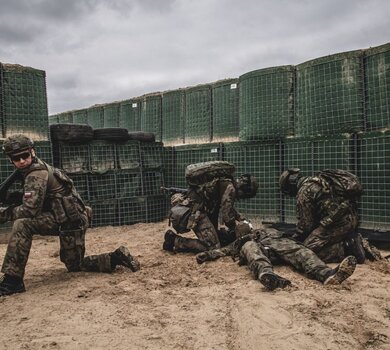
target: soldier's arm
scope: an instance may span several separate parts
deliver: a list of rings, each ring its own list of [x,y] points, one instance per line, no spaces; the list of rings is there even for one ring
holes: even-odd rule
[[[222,195],[221,202],[221,210],[222,222],[229,228],[235,228],[235,220],[241,220],[242,218],[238,211],[234,208],[234,204],[236,199],[236,189],[231,181],[223,181],[220,186],[221,191]]]
[[[23,200],[21,205],[14,208],[13,211],[13,220],[20,218],[32,218],[36,216],[41,213],[46,193],[47,187],[48,178],[48,174],[47,170],[35,170],[28,174],[25,179],[23,196]]]
[[[307,188],[302,191],[300,190],[297,196],[297,220],[298,218],[297,227],[297,233],[300,235],[306,236],[312,232],[318,225],[316,221],[316,200],[319,189],[320,190],[318,186],[314,185]]]

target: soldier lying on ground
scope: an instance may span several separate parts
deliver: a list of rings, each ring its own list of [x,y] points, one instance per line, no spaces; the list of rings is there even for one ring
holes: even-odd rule
[[[188,190],[184,193],[180,193],[174,194],[171,198],[170,222],[177,233],[182,233],[189,232],[192,228],[198,239],[189,238],[181,236],[169,229],[165,234],[163,248],[164,250],[177,252],[192,252],[196,253],[221,247],[221,239],[227,240],[227,244],[235,239],[234,232],[237,223],[245,219],[234,207],[235,200],[254,197],[256,194],[258,186],[255,178],[249,174],[245,174],[235,179],[229,174],[234,172],[234,166],[227,162],[217,161],[215,162],[207,162],[190,165],[191,169],[206,169],[205,172],[210,171],[206,175],[202,173],[203,178],[207,178],[202,184],[196,184],[188,180],[189,176],[186,176],[189,186]],[[222,220],[221,224],[226,226],[227,230],[218,230],[218,220],[220,216]],[[218,169],[213,172],[214,168]]]
[[[345,256],[354,255],[359,263],[363,263],[365,259],[376,260],[381,258],[378,250],[370,246],[368,241],[364,240],[357,231],[359,221],[357,213],[357,202],[362,193],[362,186],[358,178],[353,174],[346,171],[329,169],[321,171],[312,176],[302,176],[299,169],[293,167],[283,172],[280,177],[279,183],[282,193],[291,196],[296,196],[297,226],[294,238],[302,242],[307,247],[315,252],[324,262],[340,262]]]
[[[36,156],[33,141],[24,135],[14,135],[7,138],[3,144],[3,150],[19,173],[23,184],[22,202],[2,209],[0,213],[0,222],[14,221],[11,235],[2,267],[3,276],[0,285],[0,296],[24,292],[25,288],[23,279],[28,258],[32,243],[33,235],[59,235],[60,245],[60,258],[70,272],[79,271],[112,272],[117,265],[122,265],[136,272],[140,267],[138,261],[132,257],[128,249],[122,246],[110,253],[84,257],[85,251],[85,233],[93,211],[85,205],[68,176],[61,171],[45,163]]]
[[[215,260],[221,257],[228,256],[239,256],[240,260],[240,264],[247,264],[254,277],[260,281],[268,290],[273,290],[277,288],[284,288],[292,284],[290,281],[276,274],[273,270],[273,264],[286,263],[293,266],[299,271],[304,272],[309,278],[318,280],[324,284],[339,284],[352,275],[356,266],[356,261],[355,257],[351,256],[346,257],[337,267],[333,269],[325,264],[314,252],[304,246],[304,245],[289,238],[284,237],[282,233],[274,229],[266,228],[241,237],[234,242],[223,248],[211,250],[197,254],[196,258],[198,263]]]

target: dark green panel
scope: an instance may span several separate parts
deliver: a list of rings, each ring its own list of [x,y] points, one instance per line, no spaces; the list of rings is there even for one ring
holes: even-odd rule
[[[372,132],[365,134],[359,135],[359,145],[360,153],[358,169],[358,175],[362,182],[364,191],[360,205],[361,227],[380,230],[390,230],[390,188],[389,184],[390,174],[390,130],[381,132]]]
[[[103,105],[103,120],[104,118],[103,124],[105,128],[118,127],[119,127],[119,103],[117,102],[107,104]]]
[[[200,85],[186,89],[185,96],[185,123],[184,127],[185,133],[185,143],[191,144],[192,143],[203,143],[211,141],[211,115],[212,111],[211,92],[211,85],[206,84],[204,85]]]
[[[147,222],[147,210],[146,197],[134,197],[132,198],[118,199],[119,211],[120,225],[128,225],[137,223],[142,222]]]
[[[162,195],[161,186],[163,186],[163,174],[162,172],[154,171],[143,171],[142,174],[143,191],[143,195],[149,196],[154,195]]]
[[[82,109],[78,110],[75,110],[72,112],[73,116],[73,123],[78,124],[86,124],[88,123],[87,116],[87,109]]]
[[[93,172],[104,172],[108,170],[112,170],[115,169],[115,144],[110,142],[99,140],[94,140],[89,144],[90,154],[90,170]]]
[[[94,201],[110,199],[116,198],[117,189],[116,186],[116,175],[115,171],[108,171],[105,173],[94,173],[88,174],[88,179],[89,191],[90,199]]]
[[[239,132],[239,98],[238,79],[229,79],[221,81],[212,84],[212,137],[213,141],[227,142],[238,140]]]
[[[111,200],[107,200],[91,201],[87,204],[93,209],[92,222],[91,227],[111,226],[120,225],[118,211],[118,200],[113,199]]]
[[[293,97],[294,77],[295,73],[294,66],[280,66],[253,71],[245,74],[239,77],[239,134],[240,140],[249,141],[267,139],[273,139],[283,137],[293,133]]]
[[[81,197],[84,201],[88,201],[90,199],[89,196],[88,176],[88,174],[72,174],[68,173],[68,175],[72,180],[77,191]]]
[[[166,187],[170,187],[175,186],[176,182],[175,178],[176,174],[176,155],[175,148],[173,147],[164,147],[163,158],[164,160],[163,164],[164,178],[164,186]]]
[[[0,86],[1,108],[2,136],[6,137],[13,134],[20,133],[24,134],[35,140],[48,140],[49,130],[46,89],[46,77],[44,71],[18,65],[6,64],[0,64]]]
[[[87,124],[88,124],[93,128],[103,128],[104,126],[104,115],[103,106],[101,105],[97,105],[91,107],[87,109]]]
[[[119,127],[128,129],[130,131],[140,131],[140,125],[141,103],[141,99],[129,99],[131,100],[120,101],[119,120]]]
[[[136,169],[141,167],[140,144],[140,142],[136,141],[128,141],[124,143],[120,143],[116,144],[116,149],[117,165],[118,169]]]
[[[365,51],[364,65],[365,71],[365,98],[367,130],[371,130],[390,127],[390,43],[369,49]]]
[[[363,78],[362,51],[358,51],[346,52],[315,59],[296,66],[296,97],[295,101],[296,121],[296,136],[302,136],[323,135],[354,132],[363,129]]]
[[[162,114],[162,108],[161,93],[155,93],[153,94],[146,95],[142,97],[141,118],[140,125],[142,131],[148,132],[152,132],[155,136],[156,141],[161,141],[162,137],[162,132],[161,122]]]
[[[140,142],[140,148],[141,162],[143,169],[161,169],[163,165],[163,144],[160,142]]]
[[[144,191],[143,190],[143,184],[141,171],[139,170],[120,170],[116,171],[116,177],[117,187],[116,198],[124,198],[142,196]]]
[[[178,89],[180,90],[167,91],[162,94],[162,140],[165,145],[173,145],[182,144],[184,141],[184,132],[185,110],[185,93],[183,89]]]
[[[146,200],[147,204],[147,222],[158,222],[163,220],[167,218],[168,214],[168,204],[169,202],[167,196],[163,195],[156,195],[154,196],[147,196]]]
[[[90,171],[90,165],[89,163],[90,159],[89,152],[89,148],[88,144],[70,144],[60,142],[62,143],[56,143],[57,152],[56,157],[56,166],[58,166],[64,170],[69,173],[82,173]]]

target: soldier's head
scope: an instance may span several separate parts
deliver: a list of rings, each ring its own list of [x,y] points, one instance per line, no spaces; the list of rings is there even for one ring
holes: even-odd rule
[[[4,140],[2,148],[5,155],[7,155],[16,168],[21,169],[28,168],[26,167],[30,166],[35,156],[34,146],[34,142],[28,137],[24,135],[20,134],[16,134],[8,137]]]
[[[300,170],[299,168],[291,168],[289,169],[284,171],[281,175],[279,179],[279,185],[280,189],[283,194],[291,196],[295,196],[297,194],[298,190],[298,181],[301,177]]]
[[[244,174],[242,175],[236,179],[237,191],[237,197],[240,198],[251,198],[255,196],[257,192],[258,188],[258,184],[256,178],[250,174]]]

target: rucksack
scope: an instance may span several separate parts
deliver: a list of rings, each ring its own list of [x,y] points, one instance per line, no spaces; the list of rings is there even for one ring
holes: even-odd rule
[[[232,178],[235,171],[235,167],[233,164],[226,161],[210,161],[206,162],[187,165],[185,172],[185,176],[187,183],[191,186],[201,186],[214,180],[220,178]]]
[[[357,200],[361,196],[363,192],[363,188],[361,183],[358,177],[350,172],[343,170],[324,169],[316,174],[316,175],[323,179],[329,185],[330,189],[332,195],[352,200]]]

